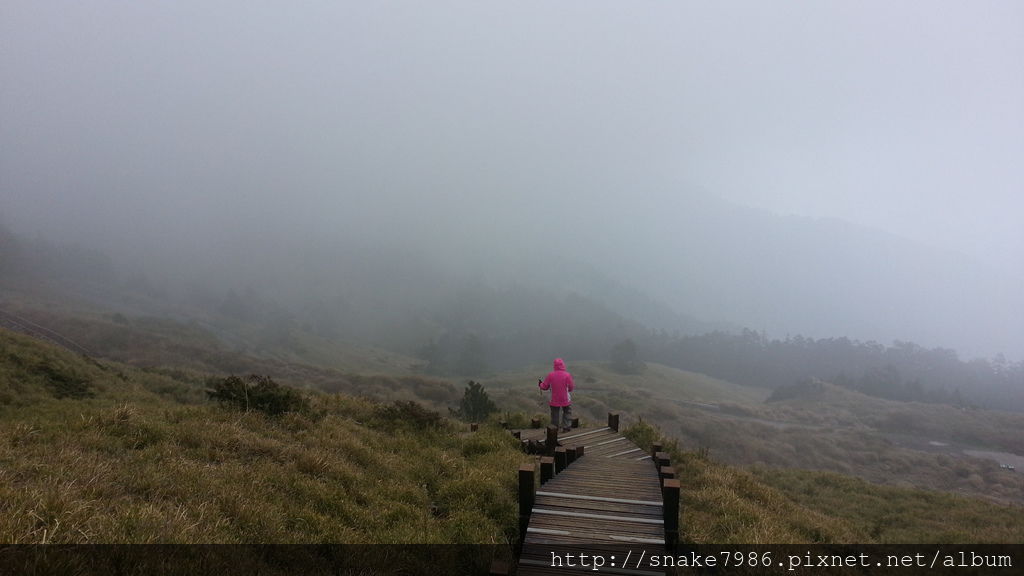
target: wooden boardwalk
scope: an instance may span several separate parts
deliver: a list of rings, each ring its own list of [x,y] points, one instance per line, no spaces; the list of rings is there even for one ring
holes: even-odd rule
[[[552,566],[552,553],[583,552],[602,555],[605,563],[599,571],[611,574],[661,574],[661,571],[621,565],[628,548],[635,548],[653,554],[666,553],[666,536],[673,542],[678,536],[678,520],[666,522],[666,514],[678,519],[678,483],[664,453],[649,454],[618,433],[618,415],[609,415],[609,426],[577,429],[560,434],[557,450],[545,445],[540,448],[551,455],[540,459],[541,485],[537,489],[533,475],[534,467],[527,465],[520,469],[521,550],[516,575],[563,574],[574,571],[566,566]],[[525,444],[532,442],[546,442],[549,432],[543,428],[517,432]],[[579,570],[593,573],[594,565],[582,563],[575,561]],[[663,478],[670,478],[662,489]],[[618,561],[608,559],[617,555]]]

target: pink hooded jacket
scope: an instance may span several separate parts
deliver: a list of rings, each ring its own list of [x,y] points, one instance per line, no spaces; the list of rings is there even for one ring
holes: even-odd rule
[[[569,392],[574,391],[574,383],[571,374],[566,370],[564,361],[560,358],[554,360],[553,366],[554,370],[548,374],[546,378],[539,384],[540,389],[545,390],[551,390],[550,406],[567,406],[571,404]]]

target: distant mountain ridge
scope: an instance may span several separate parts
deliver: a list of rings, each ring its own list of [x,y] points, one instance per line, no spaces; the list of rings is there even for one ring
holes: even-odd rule
[[[630,226],[628,249],[617,250],[614,244],[603,245],[603,255],[614,278],[642,278],[641,290],[682,313],[765,331],[774,336],[801,334],[814,337],[841,336],[883,342],[906,339],[927,346],[952,347],[967,355],[991,357],[998,352],[1017,359],[1024,358],[1024,279],[1011,265],[1001,270],[992,269],[963,255],[924,246],[893,234],[839,220],[777,215],[762,210],[742,207],[704,195],[682,196],[672,210],[651,211],[640,225]]]
[[[571,196],[554,197],[543,211],[510,212],[505,218],[529,221],[528,231],[509,224],[464,223],[459,213],[395,213],[386,231],[367,232],[354,229],[321,236],[271,228],[234,232],[229,241],[210,242],[200,254],[152,254],[144,262],[95,253],[90,245],[68,251],[56,245],[43,250],[26,241],[17,242],[30,257],[13,254],[7,231],[0,266],[29,266],[50,286],[64,271],[89,280],[65,285],[81,291],[117,271],[122,285],[157,287],[168,298],[209,309],[221,307],[227,294],[249,296],[251,306],[265,315],[292,317],[328,335],[412,352],[420,345],[451,330],[445,317],[461,306],[467,293],[477,292],[477,307],[495,306],[479,321],[493,325],[502,318],[523,328],[522,317],[533,318],[531,330],[545,329],[570,296],[583,298],[595,308],[576,312],[604,319],[575,323],[580,330],[600,328],[620,339],[648,329],[686,335],[718,330],[738,332],[745,327],[778,338],[799,334],[815,338],[840,337],[879,342],[912,341],[926,347],[952,348],[966,356],[1024,358],[1024,282],[1013,269],[993,270],[962,255],[922,246],[893,234],[836,220],[779,215],[735,205],[703,192],[642,191],[627,196],[621,183],[590,183],[607,188],[608,205],[572,205]],[[461,330],[486,332],[464,314]],[[209,232],[195,231],[196,242]]]

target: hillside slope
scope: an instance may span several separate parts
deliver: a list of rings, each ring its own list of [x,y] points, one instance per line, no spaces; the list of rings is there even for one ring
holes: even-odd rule
[[[461,426],[411,403],[380,404],[341,395],[312,395],[310,411],[273,417],[256,412],[240,412],[208,403],[194,383],[109,362],[99,366],[69,352],[0,329],[0,543],[115,543],[364,542],[505,543],[515,530],[514,471],[526,457],[507,433],[490,427],[470,436]]]
[[[492,544],[507,550],[516,533],[515,472],[520,463],[533,461],[493,420],[476,433],[413,402],[384,403],[342,395],[308,391],[309,410],[275,417],[255,411],[244,412],[211,403],[206,397],[204,375],[190,371],[144,370],[110,361],[96,362],[22,335],[0,329],[0,543],[434,543]],[[684,450],[671,438],[664,440],[683,479],[682,539],[698,543],[906,542],[911,541],[1010,542],[1024,538],[1020,509],[917,490],[890,491],[851,478],[808,471],[746,471],[711,460],[703,450]],[[644,446],[660,435],[656,428],[634,419],[629,434]],[[579,370],[596,387],[608,376],[598,364]],[[854,496],[881,504],[855,508],[839,505]],[[942,516],[918,506],[913,501],[941,505]],[[609,388],[600,405],[616,403],[615,390]],[[738,399],[739,388],[716,397]],[[700,392],[701,377],[685,374]],[[668,378],[660,384],[668,393],[672,384]],[[529,414],[510,413],[519,422]]]

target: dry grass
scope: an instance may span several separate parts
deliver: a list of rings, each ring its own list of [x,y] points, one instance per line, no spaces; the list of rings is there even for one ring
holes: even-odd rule
[[[409,376],[344,376],[314,368],[295,369],[294,377],[315,374],[313,384],[356,392],[379,400],[340,394],[311,394],[311,411],[277,418],[222,409],[207,402],[202,388],[207,374],[195,366],[139,369],[111,362],[91,363],[73,354],[0,329],[0,543],[18,543],[507,543],[516,531],[515,468],[527,459],[509,436],[492,423],[473,435],[448,419],[431,420],[416,410],[382,402],[417,400],[435,409],[457,402],[457,389],[448,382]],[[694,409],[685,402],[708,400],[715,383],[691,375],[654,371],[656,387],[619,389],[600,366],[582,366],[577,414],[596,421],[610,405],[628,415],[648,414],[691,446],[712,448],[713,457],[754,465],[745,471],[668,443],[684,483],[682,521],[684,540],[696,543],[1020,542],[1022,535],[1020,508],[906,488],[885,488],[842,475],[802,470],[780,471],[774,465],[826,468],[883,482],[915,479],[1009,498],[1024,490],[1016,476],[998,475],[977,461],[902,449],[879,434],[880,427],[987,440],[1008,448],[1020,426],[1013,415],[998,418],[925,406],[906,415],[907,405],[855,398],[828,407],[815,399],[764,405],[732,387],[719,392],[718,402],[733,400],[729,413]],[[514,425],[522,426],[543,408],[528,379],[522,388],[511,379],[486,385]],[[661,431],[649,425],[637,425],[629,432],[640,445],[649,445]],[[769,418],[803,422],[783,427],[765,422]],[[90,394],[58,398],[61,391],[82,389]]]
[[[32,423],[5,421],[0,429],[0,543],[239,543],[262,542],[287,543],[355,542],[378,543],[503,543],[515,530],[513,471],[524,458],[511,438],[499,429],[487,427],[471,436],[449,424],[432,431],[374,429],[371,423],[381,406],[355,399],[337,396],[317,399],[314,416],[273,419],[257,413],[237,413],[214,407],[189,408],[116,404],[102,408],[61,406],[36,415]]]
[[[443,417],[428,427],[414,417],[430,413],[392,410],[392,406],[342,395],[312,395],[310,412],[273,418],[259,413],[234,411],[210,404],[188,405],[175,398],[196,391],[190,381],[119,365],[95,366],[74,355],[10,333],[0,333],[6,360],[0,364],[0,385],[12,396],[0,406],[0,543],[504,543],[516,532],[514,471],[525,458],[514,439],[496,426],[485,426],[473,435]],[[33,367],[44,363],[87,380],[96,395],[82,399],[57,399]]]
[[[684,485],[681,509],[682,539],[694,543],[734,543],[739,544],[804,543],[1018,543],[1024,538],[1024,515],[1018,505],[1005,506],[977,499],[924,490],[881,486],[841,474],[803,470],[753,469],[743,470],[713,461],[705,453],[680,450],[677,440],[665,440],[659,428],[641,423],[630,427],[626,435],[646,449],[655,441],[663,442]]]
[[[1024,541],[1024,508],[1018,505],[1002,506],[978,499],[931,491],[875,485],[856,478],[833,473],[796,470],[763,469],[753,472],[756,477],[806,507],[834,517],[841,517],[871,537],[871,541],[881,543],[938,543],[961,544],[984,543],[1019,543]]]

